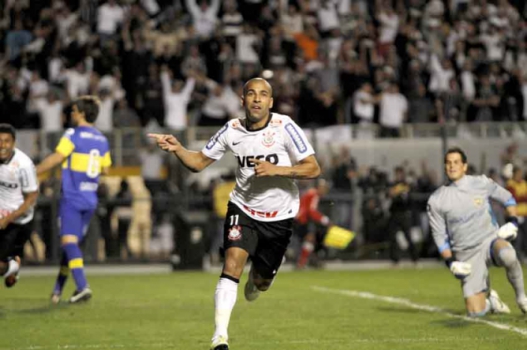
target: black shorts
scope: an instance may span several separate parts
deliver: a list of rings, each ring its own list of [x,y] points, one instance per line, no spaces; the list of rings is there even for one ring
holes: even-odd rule
[[[289,243],[292,234],[293,218],[279,221],[269,222],[264,222],[253,219],[246,214],[235,204],[229,202],[228,209],[224,225],[224,249],[235,247],[241,248],[248,252],[250,256],[256,272],[264,278],[271,279],[275,276],[281,264]]]
[[[10,224],[4,229],[0,231],[0,261],[6,261],[9,257],[18,256],[23,257],[23,249],[25,244],[29,238],[32,230],[32,221],[25,224]]]

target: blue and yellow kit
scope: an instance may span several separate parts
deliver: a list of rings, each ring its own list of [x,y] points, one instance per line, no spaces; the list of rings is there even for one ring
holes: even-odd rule
[[[111,160],[108,141],[104,135],[94,127],[82,126],[67,130],[61,139],[55,151],[61,154],[66,158],[62,165],[62,204],[70,205],[79,210],[86,210],[95,209],[97,205],[97,190],[100,176],[102,169],[111,166]]]

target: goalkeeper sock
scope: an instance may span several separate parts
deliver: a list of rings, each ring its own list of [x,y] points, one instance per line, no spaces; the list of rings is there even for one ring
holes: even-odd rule
[[[525,298],[524,282],[523,278],[523,274],[521,264],[517,258],[516,251],[511,247],[510,247],[500,249],[498,256],[501,264],[505,267],[508,280],[514,289],[516,297],[516,300],[521,300]]]
[[[304,268],[306,265],[308,261],[310,256],[314,249],[314,244],[310,242],[304,242],[302,246],[302,248],[299,259],[298,258],[297,267],[300,268]]]
[[[213,340],[219,336],[223,336],[228,338],[228,327],[232,310],[233,310],[237,297],[237,292],[239,281],[240,280],[227,275],[222,274],[218,282],[215,293],[215,331],[213,336]]]

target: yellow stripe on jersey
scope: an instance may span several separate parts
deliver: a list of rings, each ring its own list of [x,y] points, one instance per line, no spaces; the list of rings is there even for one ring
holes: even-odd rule
[[[93,171],[100,174],[102,163],[104,161],[103,157],[99,156],[94,156],[89,154],[79,153],[73,152],[70,158],[69,169],[73,171],[86,173],[88,170]],[[98,167],[95,169],[92,167]]]
[[[55,150],[58,154],[59,153],[65,157],[67,157],[72,153],[75,148],[75,146],[73,142],[69,139],[65,137],[61,137],[60,141]]]
[[[107,168],[111,166],[112,165],[111,156],[110,158],[110,153],[108,150],[104,156],[101,164],[102,168]]]
[[[70,269],[83,268],[83,259],[81,258],[77,258],[72,260],[68,263]]]

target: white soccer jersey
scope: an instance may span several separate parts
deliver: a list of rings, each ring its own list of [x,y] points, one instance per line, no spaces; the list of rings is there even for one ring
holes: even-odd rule
[[[299,209],[299,194],[298,189],[293,179],[279,176],[269,177],[256,177],[254,169],[254,159],[262,159],[278,166],[291,166],[315,153],[304,133],[290,117],[272,112],[270,121],[264,128],[254,131],[247,130],[241,120],[237,119],[231,120],[212,137],[202,151],[208,158],[219,160],[229,149],[237,159],[238,165],[236,173],[236,185],[229,199],[251,217],[260,221],[277,221],[295,217]]]
[[[13,156],[9,162],[4,164],[0,164],[0,217],[3,217],[18,209],[24,203],[24,193],[28,193],[38,191],[38,183],[35,166],[31,159],[19,149],[15,148]],[[32,220],[34,212],[32,208],[12,222],[18,224],[25,224]]]

